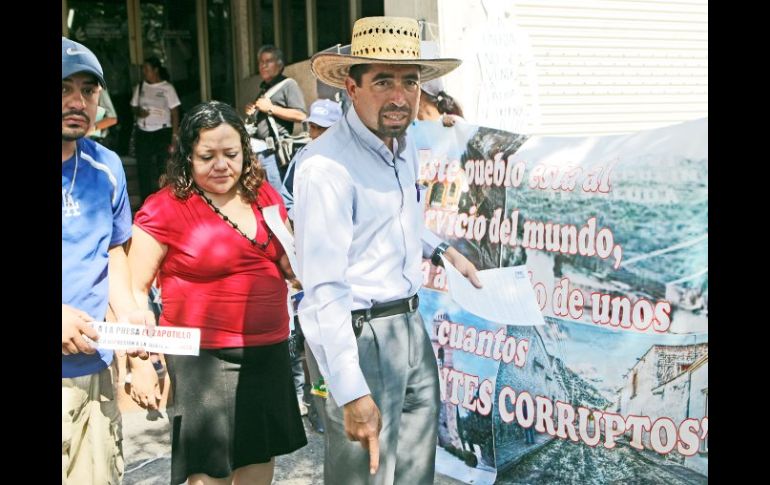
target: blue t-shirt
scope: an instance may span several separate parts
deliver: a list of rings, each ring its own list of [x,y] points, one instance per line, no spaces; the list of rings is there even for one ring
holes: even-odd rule
[[[126,242],[131,236],[131,212],[126,186],[126,178],[120,159],[115,153],[87,138],[82,138],[77,141],[76,155],[62,164],[62,302],[87,313],[99,322],[104,320],[108,303],[108,249]],[[112,361],[113,351],[99,351],[91,355],[81,353],[62,357],[62,377],[76,377],[96,373],[107,367]]]

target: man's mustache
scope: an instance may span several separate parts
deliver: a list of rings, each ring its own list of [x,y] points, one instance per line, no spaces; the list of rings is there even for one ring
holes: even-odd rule
[[[84,118],[90,125],[90,118],[87,114],[86,112],[77,110],[71,110],[62,114],[62,119],[63,119],[69,116],[74,115],[80,116]]]
[[[394,104],[389,104],[382,109],[382,112],[402,112],[407,114],[411,114],[411,111],[410,107],[406,106],[398,106]]]

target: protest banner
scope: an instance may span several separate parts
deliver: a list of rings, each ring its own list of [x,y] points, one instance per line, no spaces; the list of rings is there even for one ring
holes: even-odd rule
[[[439,122],[419,121],[410,129],[420,155],[420,183],[425,186],[425,225],[466,255],[480,270],[525,265],[546,325],[513,325],[485,320],[454,303],[447,293],[447,271],[423,260],[424,286],[420,293],[420,310],[433,343],[442,381],[437,471],[469,483],[706,483],[708,460],[708,124],[706,118],[663,128],[626,135],[595,137],[529,137],[460,122],[448,129]]]

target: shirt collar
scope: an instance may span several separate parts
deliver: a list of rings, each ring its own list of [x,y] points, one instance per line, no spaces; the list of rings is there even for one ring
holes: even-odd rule
[[[260,84],[260,89],[264,92],[271,88],[273,86],[287,78],[283,74],[279,74],[269,83],[264,82],[263,80]]]
[[[378,153],[386,163],[390,165],[393,159],[393,152],[386,146],[384,142],[373,133],[362,121],[356,112],[355,107],[351,104],[346,115],[346,119],[351,130],[362,142],[368,148]],[[405,162],[405,160],[402,154],[407,145],[407,139],[406,132],[399,137],[395,139],[395,149],[396,159]]]

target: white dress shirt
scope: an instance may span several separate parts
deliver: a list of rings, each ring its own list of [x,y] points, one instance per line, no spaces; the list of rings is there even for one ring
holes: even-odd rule
[[[298,275],[305,291],[298,312],[303,331],[336,404],[341,406],[370,392],[359,366],[356,339],[351,326],[351,311],[370,308],[373,304],[392,301],[414,295],[422,285],[421,261],[424,249],[421,237],[429,252],[440,242],[439,238],[424,229],[423,202],[418,197],[417,177],[419,163],[415,147],[408,144],[406,135],[394,141],[395,154],[365,126],[351,105],[346,116],[310,144],[297,164],[294,184],[295,226]]]

